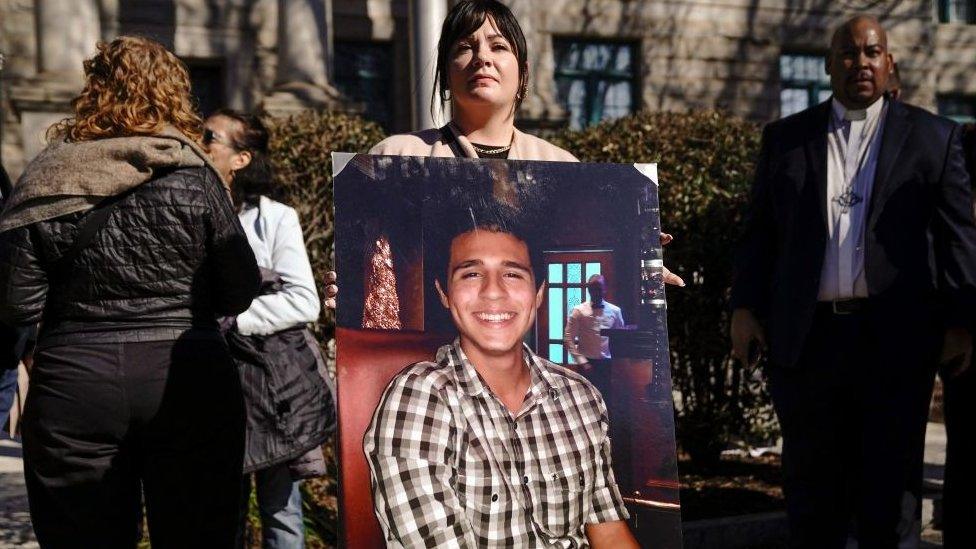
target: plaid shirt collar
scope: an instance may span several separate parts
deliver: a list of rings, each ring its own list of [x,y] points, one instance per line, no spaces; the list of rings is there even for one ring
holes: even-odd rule
[[[442,347],[438,352],[436,360],[441,366],[449,366],[457,386],[466,394],[471,397],[490,395],[494,396],[461,348],[460,341],[457,337],[452,345]],[[523,355],[531,376],[530,387],[520,413],[526,411],[543,397],[549,397],[555,399],[559,397],[559,391],[550,371],[541,363],[541,359],[523,342]]]

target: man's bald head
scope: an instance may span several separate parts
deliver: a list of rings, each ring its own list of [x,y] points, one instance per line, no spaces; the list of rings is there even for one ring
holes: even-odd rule
[[[893,70],[894,60],[889,52],[886,31],[876,18],[866,15],[858,15],[848,20],[834,31],[831,42],[831,48],[826,61],[826,69],[831,78],[831,85],[834,97],[849,109],[865,109],[880,98],[887,88],[889,78]]]
[[[868,15],[857,15],[847,20],[834,31],[831,41],[831,49],[835,48],[840,40],[854,35],[858,28],[863,27],[872,27],[879,34],[885,48],[887,48],[887,32],[876,17]]]
[[[590,295],[591,303],[595,306],[601,305],[605,294],[606,281],[603,275],[597,274],[593,274],[587,281],[586,286]]]

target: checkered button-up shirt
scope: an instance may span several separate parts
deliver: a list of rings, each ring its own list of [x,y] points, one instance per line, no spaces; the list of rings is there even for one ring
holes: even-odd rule
[[[629,518],[613,476],[606,407],[597,390],[581,376],[524,350],[532,380],[521,409],[514,416],[483,382],[456,342],[438,350],[436,362],[417,363],[400,373],[386,389],[363,441],[369,463],[376,514],[390,547],[588,547],[583,525]]]

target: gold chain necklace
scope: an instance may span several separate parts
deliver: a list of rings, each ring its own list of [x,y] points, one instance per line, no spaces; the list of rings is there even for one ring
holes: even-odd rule
[[[480,154],[489,155],[499,154],[508,151],[512,146],[512,144],[495,148],[483,148],[477,145],[472,143],[473,148]]]

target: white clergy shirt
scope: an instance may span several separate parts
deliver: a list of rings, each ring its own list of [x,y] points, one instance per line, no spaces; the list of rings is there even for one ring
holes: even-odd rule
[[[820,301],[867,297],[868,293],[864,272],[864,236],[868,209],[872,193],[886,111],[885,100],[880,98],[865,110],[847,110],[837,99],[832,99],[831,117],[828,126],[826,211],[827,215],[828,235],[818,295]]]
[[[588,362],[588,359],[606,359],[611,358],[608,337],[600,335],[601,330],[607,328],[621,328],[625,326],[620,308],[604,300],[601,307],[593,307],[589,300],[574,307],[566,322],[564,334],[564,344],[576,363],[581,364]]]

